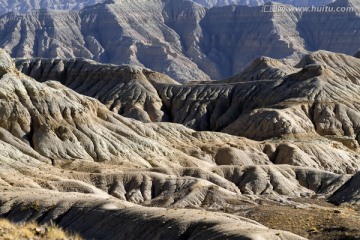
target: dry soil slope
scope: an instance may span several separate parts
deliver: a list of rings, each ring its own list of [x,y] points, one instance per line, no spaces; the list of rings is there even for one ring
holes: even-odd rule
[[[0,16],[9,12],[18,12],[23,14],[35,9],[55,9],[64,10],[75,9],[79,9],[99,3],[105,2],[105,0],[82,0],[78,1],[70,0],[42,0],[38,1],[24,0],[0,0]],[[198,3],[207,7],[219,6],[234,5],[243,5],[256,6],[264,4],[267,1],[259,0],[246,1],[244,0],[194,0],[194,2]],[[305,6],[310,5],[322,5],[327,4],[332,2],[331,0],[313,1],[303,0],[299,1],[287,0],[278,0],[278,2],[295,5]]]
[[[127,202],[150,206],[173,207],[198,207],[220,209],[244,202],[255,204],[254,199],[283,200],[288,197],[312,196],[316,194],[329,196],[351,177],[318,170],[288,166],[274,166],[269,157],[276,148],[276,143],[263,144],[223,134],[201,132],[196,132],[179,125],[162,123],[154,124],[147,124],[124,118],[110,111],[96,100],[84,97],[55,82],[39,83],[18,72],[8,56],[3,51],[0,59],[2,77],[0,83],[2,118],[1,138],[2,150],[0,159],[1,167],[2,205],[1,210],[4,216],[18,221],[36,219],[45,221],[53,219],[62,226],[68,227],[78,231],[87,236],[101,237],[105,230],[93,231],[89,229],[89,220],[84,224],[81,218],[94,219],[110,214],[117,219],[127,218],[133,213],[134,222],[128,222],[124,229],[133,229],[132,224],[143,226],[155,222],[151,235],[144,229],[138,231],[135,237],[154,236],[161,234],[180,234],[185,233],[191,236],[199,231],[210,236],[217,234],[222,237],[230,231],[234,236],[276,236],[279,232],[266,229],[258,225],[250,225],[244,220],[231,218],[232,223],[224,225],[219,215],[207,214],[214,225],[210,228],[190,228],[193,224],[184,214],[171,211],[167,214],[160,214],[163,210],[138,207]],[[339,168],[346,171],[350,164],[356,165],[356,156],[339,145],[323,142],[317,145],[318,148],[325,147],[327,152],[333,152]],[[106,226],[106,231],[114,236],[120,237],[129,232],[118,232],[108,226],[114,219],[107,217],[99,227]],[[305,160],[316,158],[319,154],[310,152],[302,156]],[[206,218],[201,221],[196,220],[197,224],[208,225]],[[167,218],[171,221],[171,226],[163,228]],[[61,192],[78,192],[63,196]],[[251,233],[239,227],[250,228]],[[295,236],[280,232],[289,238]],[[297,156],[289,160],[301,160]],[[231,227],[234,222],[237,230]],[[202,213],[195,211],[192,215]]]
[[[240,192],[260,195],[270,193],[276,198],[280,195],[303,196],[319,193],[330,194],[348,178],[325,174],[313,170],[287,169],[268,167],[223,168],[216,170],[216,165],[243,165],[284,164],[321,169],[338,173],[355,173],[358,169],[358,155],[339,143],[330,142],[319,137],[303,141],[299,140],[287,142],[286,140],[271,142],[258,143],[235,138],[228,135],[212,133],[197,133],[177,125],[166,124],[146,125],[156,127],[152,137],[168,143],[192,158],[202,161],[202,166],[208,165],[208,169],[204,172],[194,169],[185,170],[178,169],[172,173],[179,177],[189,176],[194,177],[199,176],[204,179],[236,193]],[[117,93],[123,100],[118,100],[122,104],[141,104],[136,101],[124,99],[129,96],[134,96],[138,91],[137,99],[157,96],[153,88],[155,84],[177,86],[173,81],[160,74],[155,73],[148,70],[102,65],[82,60],[71,60],[67,61],[37,59],[33,61],[19,61],[18,66],[31,75],[40,77],[41,82],[45,80],[48,73],[54,78],[77,89],[87,90],[92,89],[94,83],[103,85],[105,89],[112,89],[106,95],[109,99]],[[103,187],[104,191],[109,192],[123,199],[129,199],[128,194],[121,186],[127,185],[129,180],[123,180],[114,185],[114,175],[105,177],[100,174],[99,179],[109,179],[102,186],[114,186],[110,188]],[[139,178],[130,177],[133,186],[141,186],[141,182],[153,182],[155,177],[161,180],[164,176],[148,175],[139,174]],[[167,202],[162,199],[153,200],[145,190],[141,190],[131,199],[142,202],[148,200],[153,203],[158,201]],[[146,158],[152,166],[160,167],[166,163],[157,159]],[[221,176],[228,175],[225,180],[211,173],[208,178],[204,176],[215,169]],[[123,85],[135,85],[136,87],[126,91],[121,91]],[[147,86],[148,91],[141,91],[141,83]],[[74,169],[81,171],[82,165],[75,164]],[[179,162],[177,166],[191,166]],[[125,175],[115,175],[122,180]],[[244,181],[239,181],[237,176],[241,176]],[[173,183],[174,187],[178,184],[177,180]],[[192,201],[190,197],[190,201],[186,200],[185,205]],[[104,71],[108,71],[108,75],[103,75]],[[205,194],[199,202],[202,204]],[[327,186],[322,191],[320,186]],[[97,170],[96,166],[89,169]],[[323,179],[328,179],[326,185]],[[237,188],[228,182],[236,184]],[[265,180],[270,178],[278,180]],[[279,182],[287,183],[278,185]],[[57,71],[61,65],[61,71]],[[94,68],[98,74],[94,74]],[[189,180],[181,179],[181,182]],[[102,95],[95,94],[94,97]],[[259,180],[253,183],[254,179]],[[159,173],[164,173],[162,169]],[[170,205],[175,204],[170,201]],[[194,183],[193,178],[190,182]],[[216,142],[216,146],[212,145]]]
[[[21,0],[23,1],[15,0],[0,0],[0,16],[9,12],[18,12],[24,14],[32,10],[37,9],[57,9],[62,10],[77,9],[81,9],[87,6],[96,5],[94,4],[105,2],[105,0],[82,0],[78,1],[70,0],[43,0],[39,1]],[[246,1],[244,0],[194,0],[194,2],[198,3],[206,7],[221,6],[232,5],[241,5],[256,6],[264,4],[267,1],[259,0]],[[311,5],[324,5],[332,2],[331,0],[313,1],[303,0],[299,1],[287,0],[278,0],[277,2],[294,5],[304,6]]]
[[[2,51],[0,59],[0,97],[2,116],[1,121],[1,140],[2,150],[0,155],[1,177],[1,215],[16,221],[32,220],[47,221],[54,220],[61,226],[78,231],[86,237],[101,238],[105,236],[120,238],[130,235],[135,239],[147,237],[152,239],[163,236],[171,236],[175,239],[180,239],[184,236],[197,238],[205,236],[222,238],[228,234],[235,239],[239,237],[277,239],[279,234],[289,239],[302,239],[292,234],[268,229],[254,222],[233,216],[186,210],[180,211],[141,207],[127,202],[140,203],[147,206],[176,207],[222,207],[243,201],[254,204],[254,198],[242,196],[242,192],[252,195],[257,194],[262,198],[278,200],[285,196],[308,196],[318,193],[327,196],[343,184],[349,177],[322,171],[317,171],[306,168],[260,166],[255,169],[244,169],[233,167],[222,168],[218,167],[212,156],[222,150],[231,143],[241,143],[243,148],[237,150],[242,156],[241,161],[249,160],[248,164],[271,164],[266,154],[262,153],[259,143],[222,134],[210,133],[198,133],[179,125],[171,124],[147,124],[127,119],[109,111],[106,107],[97,101],[80,95],[55,82],[40,83],[18,72],[8,55]],[[313,188],[307,183],[313,176],[317,176],[318,180]],[[157,165],[167,167],[163,170],[150,168]],[[95,229],[92,221],[98,221]],[[126,230],[118,231],[120,225]],[[259,178],[257,185],[252,181]],[[188,214],[191,214],[193,220],[189,220]],[[214,156],[215,160],[224,159]],[[66,195],[62,192],[73,192]],[[165,169],[173,169],[172,173]]]
[[[356,27],[359,17],[357,10],[359,5],[355,0],[350,1],[340,0],[335,4],[339,6],[355,6],[356,12],[336,13],[308,13],[284,12],[268,13],[262,12],[262,7],[228,6],[207,9],[200,5],[189,1],[168,0],[164,2],[159,0],[138,0],[134,1],[111,1],[86,8],[80,11],[59,11],[51,10],[33,11],[23,15],[11,13],[0,17],[0,46],[6,49],[14,57],[57,57],[61,58],[84,57],[105,63],[124,64],[133,64],[167,74],[178,81],[220,79],[232,76],[245,68],[256,57],[267,56],[293,62],[298,61],[302,55],[314,50],[323,49],[352,54],[358,50],[359,34]],[[319,24],[319,19],[325,19],[323,24]]]
[[[195,122],[202,121],[206,123],[210,119],[197,117],[197,115],[202,113],[185,105],[197,106],[207,105],[208,109],[204,107],[203,114],[211,116],[210,120],[217,116],[215,111],[209,112],[214,105],[226,113],[218,117],[228,117],[227,111],[236,114],[244,114],[239,111],[242,102],[236,103],[231,92],[222,91],[220,90],[236,86],[232,84],[224,85],[221,81],[217,84],[196,86],[197,85],[183,86],[179,85],[164,75],[144,69],[125,66],[104,65],[79,59],[75,60],[67,60],[37,59],[33,60],[23,60],[17,61],[17,66],[20,70],[42,82],[48,79],[53,79],[61,82],[79,93],[100,99],[111,111],[146,122],[153,121],[177,121],[183,117]],[[274,115],[273,112],[279,111],[285,107],[279,109],[270,109],[264,113],[268,117],[258,118],[273,127],[271,133],[258,128],[257,133],[259,137],[266,138],[274,136],[299,139],[295,144],[279,141],[270,144],[266,148],[266,143],[262,148],[273,163],[312,167],[340,173],[355,173],[358,169],[356,158],[348,147],[356,149],[356,141],[350,138],[343,140],[347,147],[343,146],[341,150],[337,149],[329,150],[327,140],[320,137],[315,131],[314,126],[301,109],[295,112],[301,116],[294,119],[290,110],[287,120],[289,129],[295,128],[305,121],[309,123],[307,129],[301,128],[303,133],[286,132],[282,124],[274,124],[267,118],[276,118],[281,119],[282,115]],[[278,61],[268,59],[262,64],[256,64],[240,75],[245,83],[240,83],[240,86],[248,85],[250,89],[256,86],[269,86],[279,84],[280,79],[262,82],[261,85],[248,76],[264,76],[263,69],[258,66],[265,66],[266,70],[285,73],[290,74],[295,70],[281,64],[279,65],[286,68],[276,70],[274,63],[269,69],[268,61],[278,63]],[[211,155],[204,155],[214,160],[219,164],[244,164],[242,153],[235,149],[226,146],[225,149],[212,151]],[[168,92],[167,95],[158,95],[158,89],[171,89],[176,95],[169,95],[173,92]],[[189,154],[198,157],[205,154],[193,147]],[[258,95],[253,95],[253,101],[262,100],[261,89],[256,91]],[[173,109],[163,107],[168,102],[173,102]],[[232,130],[231,134],[237,133],[241,136],[240,130]],[[184,88],[195,93],[189,96]],[[239,88],[239,95],[243,94],[243,88]],[[317,145],[313,145],[314,139],[318,139]],[[341,140],[344,136],[340,134],[337,140]],[[252,69],[253,75],[246,75]],[[264,163],[267,161],[261,160],[256,163]],[[306,88],[303,94],[309,94]],[[262,62],[261,58],[254,63]],[[205,127],[201,130],[212,130]],[[297,82],[292,81],[288,86]],[[203,92],[197,90],[201,87]],[[272,92],[273,88],[267,91]],[[179,88],[178,93],[175,88]],[[264,96],[269,96],[266,92]],[[174,115],[170,115],[173,110]],[[250,160],[250,164],[254,161]]]
[[[102,197],[95,196],[88,194],[70,193],[66,195],[51,191],[35,190],[31,201],[21,189],[5,191],[1,197],[2,205],[1,212],[13,220],[39,220],[42,224],[54,219],[60,225],[69,230],[76,231],[85,238],[98,239],[162,239],[166,238],[177,239],[201,239],[205,238],[218,239],[257,239],[279,239],[279,237],[292,240],[305,239],[288,232],[269,229],[253,221],[232,215],[187,209],[144,208],[137,205]]]
[[[79,59],[75,60],[53,60],[49,59],[17,60],[17,68],[41,82],[47,80],[57,80],[78,92],[98,99],[113,111],[145,122],[169,121],[182,124],[196,130],[202,130],[221,131],[253,139],[260,140],[282,137],[300,139],[310,139],[322,136],[339,141],[351,149],[356,150],[358,145],[359,119],[359,78],[360,60],[351,56],[323,51],[320,51],[307,55],[294,67],[284,64],[277,60],[263,57],[255,60],[250,66],[241,73],[229,79],[221,81],[180,85],[164,75],[144,69],[127,66],[120,67],[111,65],[104,65]]]
[[[76,0],[78,1],[72,0],[42,0],[38,1],[24,0],[0,0],[0,15],[3,15],[9,12],[13,12],[26,13],[31,10],[36,9],[48,8],[49,9],[59,9],[63,10],[72,9],[79,9],[83,8],[87,6],[93,5],[104,1],[98,0]]]
[[[146,122],[151,122],[167,121],[168,117],[163,110],[162,101],[158,95],[155,84],[170,84],[179,85],[176,81],[163,74],[146,69],[133,66],[127,66],[107,65],[83,59],[71,59],[67,60],[55,59],[34,59],[30,60],[18,60],[16,63],[18,68],[25,74],[34,78],[40,82],[44,82],[51,79],[59,82],[81,94],[92,97],[97,99],[107,106],[110,110],[118,113],[125,117],[129,117]]]
[[[165,7],[161,0],[154,0],[148,1],[138,0],[136,1],[113,1],[76,11],[36,10],[24,15],[18,15],[10,13],[2,17],[2,26],[0,32],[2,47],[10,52],[13,57],[58,57],[62,58],[77,57],[83,57],[109,63],[134,64],[151,68],[168,74],[180,81],[191,79],[205,80],[209,77],[203,72],[188,58],[182,52],[182,44],[177,33],[165,24],[167,17],[165,11],[166,7],[173,11],[177,9],[182,13],[186,10],[200,15],[206,13],[203,8],[196,5],[200,12],[196,9],[189,8],[187,3],[182,5],[175,1],[168,1]]]
[[[109,112],[104,113],[105,117],[98,114],[94,115],[87,108],[77,115],[77,110],[72,106],[70,111],[72,115],[80,117],[88,125],[85,129],[81,126],[61,123],[61,127],[56,123],[51,124],[51,129],[55,134],[50,133],[52,141],[59,142],[50,146],[33,142],[33,147],[47,157],[58,159],[85,159],[89,158],[98,161],[114,161],[141,166],[163,167],[167,165],[173,167],[195,167],[200,166],[211,169],[217,165],[259,165],[275,163],[317,168],[340,173],[352,173],[357,171],[357,155],[341,145],[320,138],[316,145],[310,142],[299,141],[295,143],[279,142],[259,143],[227,135],[214,133],[199,133],[179,125],[163,123],[143,125],[139,122],[123,118]],[[80,67],[70,68],[70,62],[76,67],[76,61],[71,60],[67,63],[62,61],[46,61],[36,60],[37,67],[29,65],[38,76],[45,76],[47,71],[52,72],[54,77],[66,76],[71,78],[58,78],[63,82],[84,90],[92,89],[94,81],[98,84],[99,78],[104,77],[103,72],[109,70],[109,86],[104,83],[104,89],[112,89],[109,93],[103,90],[111,100],[112,93],[122,98],[137,96],[133,103],[140,105],[141,101],[136,101],[136,99],[148,99],[157,92],[152,89],[152,84],[165,84],[172,83],[172,80],[162,75],[150,71],[125,67],[120,68],[115,66],[95,65],[90,62],[79,61]],[[101,135],[109,139],[101,139],[101,145],[97,145],[96,134],[100,130],[95,130],[94,137],[90,135],[90,140],[96,142],[87,144],[79,135],[78,130],[84,131],[94,127],[101,128]],[[109,131],[116,131],[120,134],[124,132],[131,141],[124,141],[122,136],[108,137],[108,130],[103,126],[110,126]],[[100,116],[106,119],[111,119],[113,126],[100,120],[101,126],[87,123]],[[74,154],[69,150],[72,146],[64,144],[69,141],[80,142]],[[63,64],[69,67],[69,71],[57,72],[57,66]],[[62,91],[69,92],[53,82],[47,82],[46,85],[58,88]],[[135,85],[135,87],[125,91],[120,91],[123,85]],[[49,110],[54,109],[54,106],[46,107],[46,111],[42,113],[47,115]],[[254,173],[261,172],[264,176],[273,173],[261,170]],[[27,141],[31,142],[33,138],[26,131]],[[151,146],[154,151],[154,155],[145,148]],[[90,67],[94,67],[100,76],[95,75]],[[126,149],[123,158],[119,156],[118,151],[122,152]],[[105,147],[111,138],[113,146]],[[110,78],[115,76],[120,78],[115,82]],[[46,103],[56,103],[56,99],[46,101]],[[151,142],[147,143],[143,137],[151,138]],[[55,98],[50,94],[43,97],[51,99]],[[266,188],[267,182],[266,180],[260,188]],[[34,92],[37,99],[41,97],[38,93]],[[120,104],[129,104],[119,99]],[[142,84],[146,84],[144,88],[149,91],[142,90]],[[44,72],[38,71],[40,65]],[[51,112],[51,116],[60,114]],[[80,76],[77,69],[82,69]],[[122,123],[117,122],[116,119],[120,119]],[[126,128],[121,124],[127,124]],[[36,134],[33,129],[32,134]],[[154,111],[148,112],[154,114]],[[86,148],[90,144],[90,148]]]
[[[296,204],[287,198],[318,196],[327,197],[342,186],[351,176],[343,173],[357,171],[359,155],[334,142],[322,140],[310,142],[267,142],[261,143],[221,133],[198,132],[173,123],[145,123],[124,118],[110,111],[95,99],[82,96],[54,81],[39,83],[17,71],[9,56],[2,51],[0,59],[0,100],[2,113],[0,135],[2,150],[0,154],[1,215],[16,221],[32,220],[45,221],[53,220],[61,226],[81,233],[86,237],[102,238],[106,235],[113,238],[129,237],[154,239],[169,236],[175,239],[188,238],[216,237],[277,239],[279,235],[287,239],[302,239],[292,234],[268,229],[249,220],[233,216],[196,210],[168,210],[152,207],[222,209],[244,204],[255,204],[259,201],[280,201],[286,204]],[[275,166],[273,162],[291,164],[297,166],[283,165]],[[328,154],[324,160],[319,152]]]

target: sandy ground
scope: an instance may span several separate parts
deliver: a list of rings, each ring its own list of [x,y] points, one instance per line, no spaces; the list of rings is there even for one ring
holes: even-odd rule
[[[329,240],[351,240],[360,239],[360,206],[335,206],[326,202],[323,200],[301,199],[296,199],[296,201],[304,203],[307,206],[301,207],[284,206],[272,204],[264,204],[246,209],[244,209],[234,212],[234,214],[240,215],[254,220],[270,228],[288,231],[310,239]]]

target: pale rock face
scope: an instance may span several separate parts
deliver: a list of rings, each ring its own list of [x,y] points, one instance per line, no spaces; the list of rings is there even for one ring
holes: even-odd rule
[[[0,147],[0,203],[0,215],[16,221],[53,221],[69,230],[78,232],[89,238],[109,236],[120,239],[131,235],[133,239],[170,237],[177,240],[184,236],[198,236],[217,239],[231,236],[235,238],[277,239],[281,236],[287,239],[304,239],[291,233],[269,229],[249,219],[221,213],[212,213],[205,210],[219,211],[241,205],[254,206],[261,201],[279,202],[293,206],[298,204],[288,198],[311,197],[328,198],[352,179],[351,175],[359,171],[360,155],[339,142],[328,140],[311,129],[301,128],[306,137],[297,139],[295,133],[259,142],[227,134],[203,131],[198,132],[175,123],[151,123],[155,118],[162,119],[163,106],[158,105],[165,100],[164,95],[176,106],[182,107],[186,101],[193,101],[192,105],[196,106],[199,99],[207,101],[215,89],[221,95],[224,91],[218,91],[216,84],[180,85],[170,78],[152,71],[132,66],[101,65],[87,60],[21,60],[16,66],[23,71],[37,76],[43,83],[38,82],[18,71],[6,53],[2,50],[0,59],[3,75],[0,80]],[[324,93],[320,87],[313,96],[340,102],[347,108],[354,107],[346,103],[345,95],[327,95],[332,88],[335,92],[337,76],[342,72],[332,72],[330,68],[320,68],[316,64],[272,82],[269,87],[294,86],[280,100],[288,104],[274,110],[283,110],[283,115],[290,109],[297,109],[297,104],[285,98],[312,101],[314,89],[300,91],[304,86],[315,88],[320,85],[328,90]],[[120,116],[117,111],[128,102],[130,108],[137,109],[148,118],[146,123]],[[242,82],[237,87],[244,90],[261,84],[260,91],[267,91],[262,79]],[[346,96],[355,98],[356,85],[348,74],[348,79],[342,82],[348,92]],[[297,112],[293,112],[301,117],[290,122],[289,129],[299,126],[304,116]],[[81,95],[73,90],[83,91],[110,104],[106,106],[95,99]],[[102,90],[94,86],[101,77],[93,72],[103,74]],[[168,88],[185,88],[177,93],[167,90],[157,96],[156,93]],[[350,67],[344,67],[342,74],[353,72]],[[46,81],[48,75],[58,81]],[[319,56],[332,55],[322,51]],[[354,115],[352,129],[356,132]],[[73,91],[60,83],[72,86]],[[270,96],[253,94],[254,102],[257,96]],[[204,210],[194,210],[181,208],[199,208]],[[314,84],[306,82],[309,77]],[[327,75],[323,80],[324,70]]]
[[[157,122],[161,121],[179,123],[197,130],[208,131],[206,130],[219,131],[256,140],[267,140],[276,138],[300,141],[300,144],[278,144],[266,148],[266,155],[273,163],[312,167],[338,173],[355,173],[358,169],[357,158],[348,153],[345,149],[358,150],[359,117],[356,103],[359,89],[357,73],[360,65],[360,60],[349,56],[322,51],[305,56],[295,68],[287,66],[276,60],[267,58],[256,59],[251,66],[243,72],[228,80],[198,84],[181,85],[161,74],[144,69],[125,66],[104,65],[84,60],[53,60],[49,59],[17,60],[18,69],[42,82],[51,79],[59,81],[77,92],[98,99],[114,112],[146,122]],[[246,158],[239,150],[226,147],[220,151],[211,150],[211,154],[218,165],[230,165],[267,164],[264,160],[248,153]],[[208,157],[198,150],[192,148],[184,151],[189,155],[209,161]],[[323,137],[342,145],[341,149],[326,150],[326,144]],[[316,147],[308,143],[316,139],[320,141]]]
[[[130,64],[148,68],[168,75],[179,82],[217,80],[230,77],[247,68],[254,59],[263,56],[279,59],[283,59],[281,63],[294,63],[299,61],[304,54],[321,49],[349,54],[353,54],[358,50],[359,34],[356,26],[359,21],[358,4],[354,1],[339,1],[330,6],[354,6],[355,12],[338,13],[298,12],[282,12],[270,13],[262,12],[263,7],[233,6],[216,7],[209,9],[190,1],[168,0],[164,2],[159,0],[138,0],[134,1],[109,1],[77,11],[36,10],[23,15],[10,13],[0,17],[0,44],[12,57],[25,58],[40,57],[63,58],[83,57],[104,63],[121,64]],[[339,30],[342,37],[338,37],[334,32],[335,28]]]
[[[35,10],[19,18],[13,13],[3,16],[3,23],[7,25],[0,30],[0,35],[6,42],[3,48],[15,57],[30,57],[34,56],[67,58],[72,57],[82,57],[110,63],[133,64],[146,67],[166,73],[180,81],[187,79],[209,80],[208,76],[202,71],[187,57],[182,54],[182,46],[177,33],[166,25],[162,12],[163,5],[161,1],[153,1],[150,4],[147,0],[135,5],[126,1],[98,5],[78,11]],[[9,28],[18,33],[14,34],[8,32]],[[32,33],[24,37],[25,32]]]
[[[18,61],[18,64],[25,64],[20,67],[26,74],[35,78],[41,82],[51,79],[56,80],[82,94],[99,99],[102,102],[111,110],[124,116],[147,122],[168,121],[167,115],[162,111],[162,101],[159,97],[156,89],[154,85],[159,84],[170,84],[179,85],[176,81],[167,76],[150,70],[132,66],[125,66],[119,67],[115,65],[102,65],[92,61],[80,59],[65,60],[55,59],[51,60],[37,59],[32,61]]]
[[[354,149],[358,147],[360,121],[357,102],[359,91],[359,80],[360,60],[350,56],[323,51],[319,51],[305,56],[295,67],[290,67],[274,59],[264,58],[257,59],[243,72],[227,80],[197,84],[181,85],[161,74],[146,70],[97,64],[82,60],[50,60],[42,59],[17,61],[17,67],[23,72],[42,82],[46,80],[57,80],[78,92],[98,99],[113,111],[146,122],[170,121],[175,123],[179,123],[196,130],[220,131],[257,140],[262,140],[283,137],[301,139],[322,136],[341,142],[349,148]]]
[[[4,50],[0,49],[0,75],[1,77],[7,73],[12,71],[15,70],[15,65],[13,61],[10,57]]]
[[[103,0],[42,0],[38,1],[24,0],[0,0],[0,15],[7,14],[5,13],[12,12],[26,13],[35,9],[43,9],[72,10],[78,10],[88,6],[94,5],[100,3],[107,2]],[[263,0],[192,0],[206,7],[222,6],[231,5],[239,5],[258,6],[268,2]],[[303,6],[314,5],[318,6],[330,3],[333,1],[329,0],[322,0],[316,1],[310,0],[278,0],[277,2],[299,6]]]
[[[27,0],[0,0],[0,15],[7,14],[5,13],[12,12],[26,13],[29,11],[36,9],[55,9],[62,10],[77,9],[81,9],[87,6],[94,5],[101,2],[105,2],[102,0],[41,0],[37,1]]]

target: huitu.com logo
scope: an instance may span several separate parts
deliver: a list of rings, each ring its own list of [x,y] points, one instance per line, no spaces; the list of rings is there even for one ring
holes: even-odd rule
[[[322,6],[314,6],[300,7],[285,5],[278,4],[274,5],[264,5],[262,8],[262,12],[307,12],[328,13],[336,13],[336,12],[340,13],[355,12],[355,8],[353,7],[348,6],[344,7]]]

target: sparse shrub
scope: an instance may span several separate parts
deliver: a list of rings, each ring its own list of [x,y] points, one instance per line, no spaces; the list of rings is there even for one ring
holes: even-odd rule
[[[39,225],[33,222],[22,224],[18,224],[12,223],[5,219],[0,219],[0,239],[16,240],[21,239],[40,239],[63,240],[82,240],[78,235],[71,235],[65,232],[54,224],[39,226]]]

